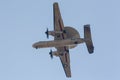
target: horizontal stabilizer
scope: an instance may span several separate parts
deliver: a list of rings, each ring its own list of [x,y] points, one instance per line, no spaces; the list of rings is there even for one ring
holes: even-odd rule
[[[94,52],[94,48],[91,35],[90,25],[88,24],[89,25],[84,25],[84,37],[85,41],[88,51],[90,54]]]

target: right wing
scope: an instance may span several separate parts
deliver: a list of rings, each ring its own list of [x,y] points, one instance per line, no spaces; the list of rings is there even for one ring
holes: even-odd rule
[[[70,61],[69,50],[65,47],[61,47],[57,48],[57,50],[60,54],[60,57],[59,55],[63,68],[66,75],[66,77],[71,77],[71,72],[70,65]]]

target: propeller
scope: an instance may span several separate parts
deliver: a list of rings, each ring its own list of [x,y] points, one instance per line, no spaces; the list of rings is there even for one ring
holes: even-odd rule
[[[49,54],[51,58],[52,60],[53,58],[52,50],[50,50]]]
[[[45,33],[47,36],[47,38],[49,38],[48,29],[48,27]]]

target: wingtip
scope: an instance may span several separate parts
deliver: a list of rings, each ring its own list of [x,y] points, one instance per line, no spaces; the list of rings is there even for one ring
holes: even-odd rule
[[[53,5],[58,5],[58,2],[54,2]]]

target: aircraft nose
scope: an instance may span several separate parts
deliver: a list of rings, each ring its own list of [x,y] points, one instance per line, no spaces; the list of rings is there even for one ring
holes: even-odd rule
[[[35,44],[33,44],[32,47],[35,48]]]
[[[37,48],[36,44],[35,42],[32,46],[33,48]]]

